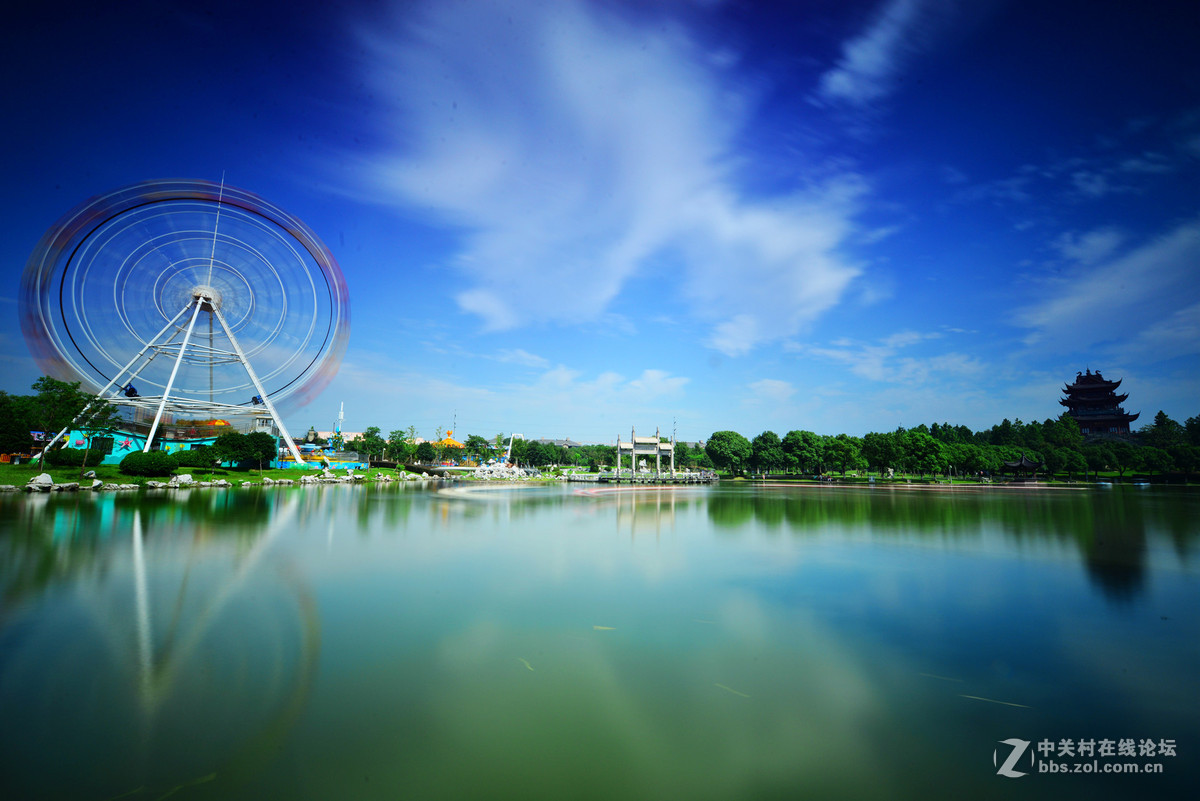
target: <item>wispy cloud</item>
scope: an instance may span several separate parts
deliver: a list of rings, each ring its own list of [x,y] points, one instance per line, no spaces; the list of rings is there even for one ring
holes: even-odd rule
[[[1081,233],[1075,232],[1063,232],[1051,245],[1067,259],[1085,265],[1095,264],[1111,256],[1123,242],[1126,237],[1120,232],[1109,227]]]
[[[796,392],[796,388],[789,382],[777,379],[762,379],[750,384],[749,388],[754,399],[775,406],[783,406],[789,402]]]
[[[615,7],[566,1],[550,3],[429,4],[418,13],[405,6],[406,23],[361,31],[367,56],[363,68],[384,106],[392,110],[378,134],[388,143],[362,164],[361,176],[382,198],[411,212],[420,208],[459,227],[464,245],[453,261],[471,284],[455,297],[460,309],[478,316],[489,330],[513,329],[532,321],[577,324],[641,302],[621,295],[630,278],[664,255],[683,268],[672,288],[711,329],[708,344],[728,355],[741,355],[759,344],[793,334],[837,302],[860,270],[838,252],[853,230],[866,186],[856,175],[843,174],[812,182],[782,197],[754,198],[738,187],[734,141],[749,117],[747,94],[739,92],[727,60],[714,62],[677,27],[645,24],[619,15]]]
[[[518,349],[501,349],[495,359],[501,362],[515,364],[528,367],[539,368],[547,367],[550,363],[546,359],[518,348]]]
[[[1025,343],[1059,350],[1081,350],[1101,345],[1126,347],[1130,341],[1156,342],[1159,358],[1197,351],[1197,340],[1186,337],[1188,310],[1200,297],[1200,289],[1195,280],[1196,264],[1200,263],[1200,217],[1184,223],[1151,240],[1123,252],[1111,233],[1098,232],[1058,246],[1063,255],[1073,255],[1078,263],[1059,278],[1034,286],[1041,299],[1016,311],[1015,323],[1030,330]]]
[[[329,397],[387,397],[391,408],[389,425],[415,425],[423,436],[431,436],[436,426],[447,427],[455,415],[463,432],[488,434],[495,431],[518,431],[529,436],[565,436],[588,441],[609,441],[616,431],[626,430],[631,421],[646,426],[668,421],[675,412],[691,379],[656,368],[646,368],[634,376],[610,371],[591,373],[560,364],[530,372],[522,371],[486,382],[473,381],[451,372],[441,373],[412,369],[388,354],[359,351],[355,359],[345,361],[332,387]],[[362,409],[348,402],[346,413],[362,415]],[[587,422],[580,422],[579,409],[589,409]],[[610,409],[620,411],[616,417],[609,415]]]
[[[861,342],[845,339],[836,340],[828,346],[804,345],[792,347],[794,351],[845,366],[855,375],[875,382],[898,383],[924,383],[947,377],[967,377],[979,375],[984,369],[982,362],[976,357],[953,351],[923,356],[903,355],[902,351],[925,341],[939,339],[944,335],[938,332],[926,332],[902,331],[874,342]]]
[[[843,44],[841,57],[836,66],[820,76],[819,96],[827,101],[843,102],[855,106],[866,106],[879,100],[891,92],[899,75],[910,59],[926,45],[931,34],[941,27],[938,17],[944,17],[951,9],[948,4],[939,0],[887,0],[868,28]]]

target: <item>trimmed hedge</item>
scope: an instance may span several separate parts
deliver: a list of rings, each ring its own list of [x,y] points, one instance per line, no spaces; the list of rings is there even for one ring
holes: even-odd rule
[[[176,451],[171,455],[178,467],[203,468],[213,469],[218,461],[218,455],[211,446],[200,446],[185,450]]]
[[[106,455],[104,451],[97,449],[56,448],[45,453],[45,462],[53,467],[83,467],[86,453],[86,463],[93,466],[101,463]]]
[[[160,451],[151,451],[147,452],[135,451],[125,456],[119,466],[119,471],[124,474],[134,476],[159,477],[171,475],[174,471],[177,465],[175,458],[170,454]]]

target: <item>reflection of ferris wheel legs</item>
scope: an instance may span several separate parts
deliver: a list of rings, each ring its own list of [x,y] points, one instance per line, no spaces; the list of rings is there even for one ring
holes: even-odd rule
[[[304,460],[277,412],[274,405],[221,311],[221,295],[209,286],[195,286],[191,292],[191,299],[109,382],[98,395],[103,398],[115,387],[129,386],[161,354],[175,354],[174,364],[161,396],[125,396],[118,400],[123,405],[154,411],[154,418],[143,448],[144,453],[150,449],[164,413],[168,410],[189,413],[202,413],[215,417],[245,413],[245,407],[211,400],[205,401],[171,394],[181,364],[186,360],[210,365],[236,363],[242,366],[258,393],[254,401],[263,405],[280,433],[297,464],[304,464]],[[217,347],[210,334],[208,346],[191,341],[201,311],[209,313],[210,323],[215,318],[227,340],[227,347]],[[90,420],[91,404],[47,445],[47,450],[71,429]],[[190,311],[191,315],[181,341],[175,342],[181,329],[176,326]]]

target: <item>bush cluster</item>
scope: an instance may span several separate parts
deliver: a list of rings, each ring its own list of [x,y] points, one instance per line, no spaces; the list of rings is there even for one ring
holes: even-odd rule
[[[45,453],[45,462],[53,467],[80,467],[84,466],[86,454],[86,464],[91,465],[99,464],[104,458],[106,454],[102,450],[96,449],[56,448]]]
[[[152,451],[146,452],[134,451],[123,458],[119,466],[120,473],[133,476],[158,477],[171,475],[177,466],[175,457],[163,451]]]
[[[218,460],[217,454],[211,446],[200,446],[185,450],[177,451],[171,455],[178,467],[203,468],[213,468]]]

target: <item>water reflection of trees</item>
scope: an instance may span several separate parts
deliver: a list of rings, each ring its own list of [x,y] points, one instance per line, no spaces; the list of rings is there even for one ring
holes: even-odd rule
[[[1061,542],[1075,547],[1095,584],[1114,601],[1132,598],[1144,587],[1148,531],[1158,532],[1170,539],[1182,561],[1188,557],[1200,533],[1200,500],[1194,493],[1151,493],[1122,487],[1111,491],[972,489],[944,492],[889,489],[795,488],[744,487],[718,489],[706,498],[709,520],[721,530],[736,534],[752,524],[767,530],[785,530],[800,536],[817,536],[832,529],[867,532],[871,537],[917,537],[941,540],[972,540],[996,531],[1015,542]]]

